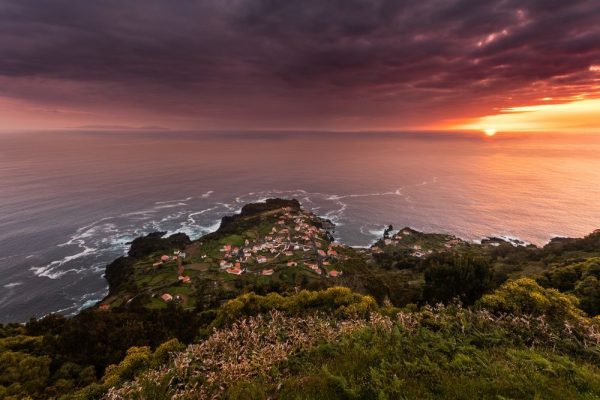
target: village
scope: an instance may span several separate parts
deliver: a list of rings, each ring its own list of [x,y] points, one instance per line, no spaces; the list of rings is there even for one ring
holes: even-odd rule
[[[283,268],[299,268],[307,270],[321,277],[334,279],[342,276],[343,271],[334,267],[337,262],[348,257],[338,253],[339,248],[343,246],[333,241],[327,230],[320,226],[319,218],[310,212],[284,207],[275,214],[276,220],[266,232],[250,235],[242,241],[237,237],[232,242],[221,243],[216,252],[213,246],[199,246],[195,251],[194,258],[201,264],[185,263],[188,256],[184,251],[176,250],[171,254],[162,254],[151,264],[155,268],[165,268],[177,263],[178,281],[184,284],[189,284],[193,281],[188,273],[198,265],[207,263],[212,266],[217,265],[220,272],[232,276],[250,275],[268,277]],[[165,292],[160,295],[160,299],[165,302],[181,300],[180,295]]]
[[[466,243],[454,236],[439,234],[426,234],[406,227],[393,234],[391,229],[369,249],[361,250],[352,249],[335,241],[329,230],[334,226],[314,214],[299,207],[281,207],[249,216],[240,216],[241,223],[229,232],[219,232],[212,236],[208,235],[183,248],[153,254],[150,258],[137,264],[135,281],[151,296],[149,306],[158,308],[167,303],[176,302],[188,307],[195,305],[198,285],[205,281],[211,281],[212,291],[225,290],[239,290],[232,287],[236,283],[246,285],[252,282],[275,282],[294,288],[294,281],[304,276],[319,280],[336,280],[344,276],[342,265],[350,258],[367,257],[363,260],[401,250],[413,257],[424,258],[435,252],[453,249]],[[118,299],[114,305],[122,303]]]
[[[230,244],[226,244],[219,250],[224,254],[219,266],[229,274],[238,275],[245,273],[254,273],[268,276],[273,274],[273,268],[256,269],[252,267],[269,263],[273,263],[286,258],[291,259],[286,262],[287,267],[305,266],[319,275],[326,274],[333,278],[339,276],[341,272],[334,269],[328,268],[339,256],[335,248],[340,245],[327,241],[327,231],[312,224],[314,216],[303,212],[293,214],[291,208],[286,208],[284,212],[268,234],[255,241],[245,240],[243,246],[234,246]]]
[[[448,234],[424,233],[408,227],[395,231],[390,224],[382,237],[369,248],[354,248],[336,242],[332,234],[335,225],[291,201],[275,203],[257,203],[235,215],[223,217],[219,229],[195,240],[175,235],[165,238],[148,235],[140,244],[149,248],[144,255],[126,258],[131,268],[117,283],[124,282],[118,289],[108,295],[99,306],[102,311],[133,304],[152,309],[161,309],[172,303],[187,309],[216,306],[242,293],[259,293],[295,291],[305,288],[320,288],[338,285],[362,285],[354,279],[359,274],[369,273],[369,279],[376,280],[381,270],[395,270],[405,283],[401,290],[410,290],[422,283],[422,275],[406,266],[413,266],[433,254],[469,250],[474,244]],[[491,238],[478,245],[483,251],[504,243],[501,239]]]

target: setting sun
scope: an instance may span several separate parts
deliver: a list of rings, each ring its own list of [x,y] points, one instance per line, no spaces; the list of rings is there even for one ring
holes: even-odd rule
[[[483,131],[488,136],[493,136],[499,129],[503,132],[590,132],[596,132],[600,124],[600,99],[586,99],[564,103],[531,105],[507,108],[501,110],[496,114],[481,117],[450,125],[451,129],[470,129]],[[496,128],[489,128],[490,124]]]

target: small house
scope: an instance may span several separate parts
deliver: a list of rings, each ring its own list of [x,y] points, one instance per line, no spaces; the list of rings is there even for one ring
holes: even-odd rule
[[[238,268],[232,267],[227,269],[226,272],[230,274],[236,275],[240,276],[238,275],[241,275],[243,272],[244,271]]]

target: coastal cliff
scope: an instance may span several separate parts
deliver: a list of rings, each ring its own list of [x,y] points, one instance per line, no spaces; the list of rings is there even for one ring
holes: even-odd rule
[[[173,301],[188,309],[209,309],[243,293],[292,293],[300,289],[318,290],[333,286],[345,286],[381,301],[388,300],[394,305],[419,304],[433,299],[423,293],[436,265],[452,265],[457,257],[463,257],[473,264],[485,264],[482,278],[489,282],[489,287],[496,287],[512,277],[535,276],[547,283],[553,265],[578,260],[578,253],[582,251],[594,254],[600,250],[599,231],[580,239],[555,238],[542,248],[500,238],[487,238],[478,243],[466,241],[451,235],[420,232],[407,227],[398,230],[388,227],[383,237],[367,248],[352,248],[336,241],[333,235],[335,225],[302,208],[297,200],[269,199],[264,202],[245,205],[238,214],[223,217],[219,229],[192,241],[184,233],[164,237],[164,232],[151,233],[132,242],[128,256],[117,259],[107,267],[106,278],[109,283],[109,295],[97,306],[103,309],[135,305],[150,308],[165,308]],[[435,299],[446,301],[456,297],[465,302],[467,297],[458,286]],[[451,267],[440,279],[451,277],[458,269]],[[595,316],[598,312],[595,308],[585,310]]]
[[[264,202],[245,205],[237,215],[224,216],[217,231],[192,240],[184,234],[150,233],[131,242],[129,252],[106,267],[109,293],[97,306],[69,319],[55,314],[23,325],[13,323],[0,327],[0,398],[66,399],[269,398],[470,398],[475,397],[538,398],[593,398],[600,395],[600,231],[578,239],[554,239],[542,248],[491,237],[476,244],[450,235],[420,232],[407,227],[397,230],[390,226],[370,248],[354,248],[335,241],[335,225],[304,208],[297,200],[271,199]]]

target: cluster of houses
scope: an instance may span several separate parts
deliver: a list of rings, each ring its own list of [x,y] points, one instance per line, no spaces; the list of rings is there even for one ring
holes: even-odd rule
[[[446,248],[450,249],[455,247],[461,244],[462,242],[461,240],[457,239],[450,239],[452,240],[448,240],[444,245]]]
[[[252,242],[246,239],[242,246],[226,244],[219,250],[223,255],[219,263],[220,268],[229,274],[238,275],[249,271],[244,267],[248,264],[265,264],[281,257],[291,257],[300,252],[304,253],[306,259],[316,260],[316,263],[303,263],[317,274],[323,274],[319,265],[330,265],[329,260],[341,257],[334,248],[338,245],[330,242],[323,238],[328,233],[323,229],[317,228],[312,222],[313,215],[301,212],[293,214],[291,209],[287,208],[272,228],[264,237]],[[273,269],[266,268],[254,273],[266,276],[274,274]],[[299,266],[297,261],[288,261],[287,265],[291,267]],[[332,277],[339,276],[342,272],[335,271]]]
[[[251,273],[263,276],[269,276],[274,274],[275,270],[266,265],[281,258],[283,263],[287,256],[288,258],[298,254],[302,260],[287,260],[287,267],[295,267],[303,265],[319,275],[325,275],[334,278],[341,276],[343,272],[322,268],[331,265],[332,260],[346,258],[337,252],[338,243],[330,243],[326,238],[327,230],[317,228],[313,222],[315,216],[309,213],[301,212],[293,212],[291,208],[286,208],[275,224],[267,234],[255,241],[245,240],[243,245],[224,244],[220,249],[219,266],[222,271],[232,275],[241,275],[245,273]],[[183,283],[191,283],[190,277],[185,275],[182,263],[186,256],[184,252],[177,250],[171,255],[164,254],[153,266],[158,267],[168,262],[175,261],[179,264],[179,281]],[[165,302],[171,302],[179,298],[168,293],[163,293],[159,298]],[[248,270],[248,264],[255,266],[265,264],[263,268]],[[203,260],[208,255],[202,255]]]
[[[245,240],[243,245],[224,244],[218,251],[223,254],[219,259],[219,265],[222,271],[234,275],[241,275],[245,273],[251,273],[263,276],[272,276],[275,272],[270,263],[280,261],[276,264],[285,264],[289,267],[295,267],[304,266],[318,275],[336,278],[342,275],[342,271],[326,268],[337,260],[348,258],[338,253],[340,244],[331,242],[325,229],[316,227],[314,214],[302,211],[294,211],[290,208],[286,208],[269,232],[255,241]],[[186,252],[179,250],[174,250],[172,254],[162,254],[152,263],[153,267],[158,268],[168,263],[175,262],[178,267],[178,281],[184,284],[191,284],[191,278],[185,274],[183,263],[187,256]],[[166,303],[182,300],[182,296],[166,292],[153,295]],[[99,309],[108,310],[110,304],[100,304]],[[207,253],[200,258],[207,259]],[[248,271],[248,266],[252,266],[252,271]]]
[[[187,256],[185,252],[178,250],[174,250],[173,255],[170,255],[164,254],[160,256],[159,260],[153,263],[153,267],[159,267],[165,263],[172,261],[177,261],[179,264]]]
[[[406,236],[410,236],[412,233],[409,229],[404,229],[396,234],[390,238],[383,238],[383,245],[387,246],[398,245],[403,245],[401,244],[409,245],[405,239]],[[421,244],[413,244],[409,247],[405,247],[412,250],[412,254],[413,256],[421,258],[428,255],[433,253],[433,249],[424,250]],[[451,249],[463,243],[460,239],[453,238],[448,240],[443,244],[445,248]],[[383,249],[378,246],[373,246],[370,250],[374,253],[382,253]]]
[[[176,261],[178,265],[178,281],[179,281],[185,284],[191,284],[191,277],[184,274],[184,268],[182,262],[187,256],[186,252],[179,250],[174,250],[173,254],[169,255],[165,254],[161,255],[159,261],[153,263],[153,267],[159,267],[165,263],[173,261]],[[164,293],[159,297],[165,302],[170,302],[174,299],[172,295],[168,293]],[[179,296],[176,296],[177,301]]]
[[[383,245],[388,246],[398,245],[402,245],[404,236],[409,236],[412,234],[410,230],[405,229],[395,234],[395,235],[390,238],[386,237],[383,240]],[[412,246],[412,255],[418,257],[422,257],[428,253],[423,252],[421,246],[417,244]],[[378,246],[373,246],[370,250],[374,253],[381,253],[384,251]]]

